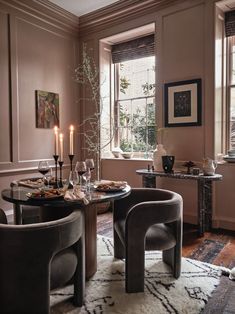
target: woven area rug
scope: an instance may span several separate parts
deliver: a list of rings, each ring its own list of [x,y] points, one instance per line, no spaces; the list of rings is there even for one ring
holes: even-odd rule
[[[145,293],[125,294],[125,282],[124,261],[113,259],[113,244],[111,239],[99,236],[98,239],[98,271],[86,284],[86,292],[85,305],[81,308],[75,308],[72,304],[71,299],[73,286],[69,286],[51,293],[51,313],[64,313],[69,314],[74,313],[113,314],[111,313],[126,314],[152,314],[175,313],[184,314],[188,313],[192,314],[200,313],[204,307],[213,291],[219,283],[222,272],[222,268],[209,264],[186,258],[182,258],[182,270],[181,277],[177,280],[172,277],[170,269],[162,261],[161,256],[161,252],[146,252],[145,267],[146,265],[145,284]]]

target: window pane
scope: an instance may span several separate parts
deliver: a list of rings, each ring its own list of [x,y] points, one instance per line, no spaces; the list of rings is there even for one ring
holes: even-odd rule
[[[119,96],[117,114],[118,112],[118,142],[120,147],[123,151],[146,152],[154,149],[156,142],[155,107],[154,99],[155,89],[155,72],[154,67],[155,61],[155,57],[150,57],[124,62],[119,65],[119,75],[118,79],[119,89]]]
[[[230,51],[231,55],[230,59],[231,61],[231,84],[235,84],[235,36],[233,36],[228,40],[232,41],[230,43],[231,47]]]
[[[119,67],[119,99],[127,99],[141,97],[150,95],[154,95],[155,80],[154,57],[144,58],[140,59],[127,61],[120,64]]]
[[[231,149],[235,149],[235,88],[231,88],[230,97],[230,147]]]

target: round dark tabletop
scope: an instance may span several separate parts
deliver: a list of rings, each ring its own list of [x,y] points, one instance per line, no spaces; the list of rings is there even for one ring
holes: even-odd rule
[[[52,199],[36,199],[30,198],[26,195],[34,190],[24,187],[14,186],[14,187],[2,190],[1,195],[4,200],[14,204],[23,205],[40,206],[44,205],[59,206],[72,206],[83,205],[83,201],[80,200],[76,201],[66,201],[63,197]],[[131,190],[130,186],[128,184],[127,187],[121,191],[109,192],[98,192],[94,190],[87,194],[86,193],[86,197],[89,201],[89,204],[93,204],[105,202],[123,198],[130,194]]]

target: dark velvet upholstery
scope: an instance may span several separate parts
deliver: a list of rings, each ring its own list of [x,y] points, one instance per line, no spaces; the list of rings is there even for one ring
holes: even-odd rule
[[[0,313],[9,313],[14,314],[25,313],[38,313],[43,314],[50,313],[50,290],[61,287],[67,283],[72,279],[74,284],[74,304],[82,307],[85,281],[84,262],[84,250],[83,217],[81,211],[77,210],[70,212],[64,217],[60,219],[48,222],[23,225],[7,225],[4,211],[0,210],[0,241]]]
[[[180,195],[172,191],[157,189],[133,188],[129,196],[114,202],[113,220],[114,224],[114,257],[120,259],[125,258],[126,286],[126,292],[144,292],[144,254],[145,250],[163,250],[163,261],[172,267],[174,277],[179,278],[181,271],[182,230],[182,215],[183,201]]]

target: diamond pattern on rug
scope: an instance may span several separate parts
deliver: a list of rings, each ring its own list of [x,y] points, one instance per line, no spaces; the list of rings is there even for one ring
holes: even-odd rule
[[[186,313],[195,314],[200,313],[205,306],[212,292],[219,283],[222,272],[220,267],[187,258],[182,258],[182,271],[179,280],[172,277],[171,271],[167,265],[162,262],[161,253],[156,251],[146,252],[145,263],[145,293],[133,293],[129,294],[125,293],[125,266],[124,261],[113,259],[113,244],[112,240],[98,235],[98,271],[86,284],[86,292],[85,305],[81,308],[76,308],[72,305],[71,300],[64,300],[73,295],[71,286],[58,290],[51,294],[51,313],[63,313],[70,314],[74,313],[88,314],[92,313],[99,314],[157,314],[173,313],[178,314]]]

